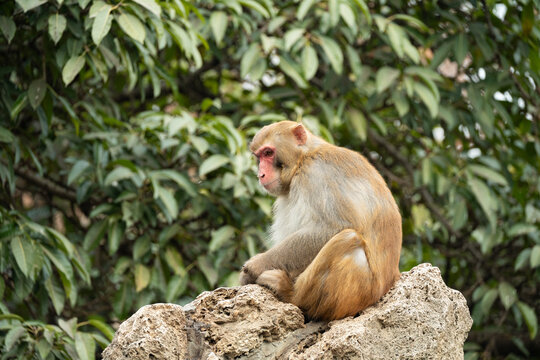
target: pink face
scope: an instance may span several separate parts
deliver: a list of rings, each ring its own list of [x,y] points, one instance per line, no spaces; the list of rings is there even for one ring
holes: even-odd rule
[[[259,161],[258,170],[258,174],[257,174],[260,183],[265,189],[271,193],[274,188],[279,184],[279,171],[276,170],[275,165],[275,160],[276,152],[274,147],[270,145],[262,145],[255,153],[255,155]]]

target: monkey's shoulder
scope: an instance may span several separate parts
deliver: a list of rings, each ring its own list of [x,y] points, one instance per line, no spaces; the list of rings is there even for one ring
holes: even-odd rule
[[[320,175],[335,176],[357,177],[370,176],[377,172],[375,169],[363,155],[358,152],[342,147],[337,146],[330,144],[323,144],[310,153],[306,162],[306,167],[314,171],[321,171]]]

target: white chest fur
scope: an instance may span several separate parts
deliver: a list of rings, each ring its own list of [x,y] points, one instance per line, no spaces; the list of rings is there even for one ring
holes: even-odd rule
[[[288,236],[298,231],[319,232],[323,229],[329,230],[333,229],[336,233],[355,224],[356,231],[370,228],[369,222],[380,203],[370,183],[366,179],[360,178],[353,179],[335,175],[337,171],[329,164],[318,164],[310,168],[310,184],[301,186],[293,180],[290,193],[286,196],[279,196],[274,205],[274,221],[271,228],[270,235],[271,246],[275,245]],[[351,221],[350,216],[352,212],[356,220]]]

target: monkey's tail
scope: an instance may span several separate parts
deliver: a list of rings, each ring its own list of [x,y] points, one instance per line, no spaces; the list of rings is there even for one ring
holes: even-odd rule
[[[337,234],[328,241],[305,271],[298,277],[293,287],[290,301],[305,311],[309,318],[325,320],[332,320],[339,319],[356,314],[368,306],[374,303],[383,295],[376,274],[369,260],[369,252],[363,237],[354,230],[346,229]]]

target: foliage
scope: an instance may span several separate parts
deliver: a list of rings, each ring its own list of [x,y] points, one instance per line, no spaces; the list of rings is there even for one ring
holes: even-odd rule
[[[364,152],[387,179],[402,211],[404,223],[403,271],[425,260],[439,266],[447,283],[465,293],[475,322],[467,346],[467,360],[482,357],[528,357],[539,342],[538,330],[540,263],[540,147],[538,123],[540,119],[540,4],[537,0],[503,1],[414,1],[312,0],[290,1],[248,0],[207,1],[163,0],[7,0],[0,3],[0,112],[0,180],[2,184],[0,218],[0,344],[4,358],[93,358],[111,339],[113,326],[144,304],[161,301],[185,303],[205,289],[236,283],[238,269],[245,260],[262,249],[272,202],[257,185],[246,143],[260,126],[281,119],[301,120],[324,139]]]

